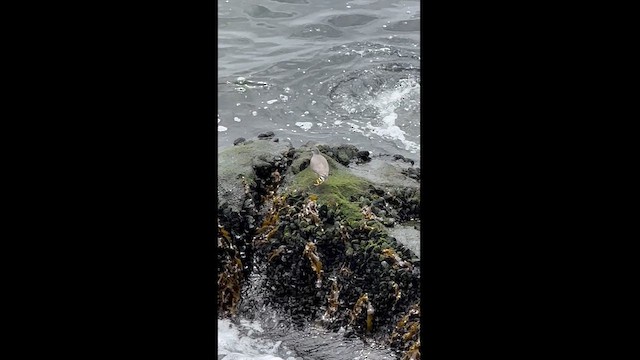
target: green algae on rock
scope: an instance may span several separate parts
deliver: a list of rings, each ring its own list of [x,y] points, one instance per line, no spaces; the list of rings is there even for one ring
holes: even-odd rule
[[[304,162],[308,162],[311,157],[311,151],[307,151],[293,162],[287,173],[287,179],[282,186],[281,191],[285,193],[291,193],[303,191],[311,195],[317,195],[319,205],[336,206],[349,221],[357,221],[362,219],[361,210],[352,199],[358,199],[362,196],[366,196],[368,187],[373,184],[367,180],[354,175],[344,166],[339,163],[329,156],[325,155],[330,168],[330,177],[324,182],[317,186],[312,186],[317,176],[307,165],[301,172],[299,169]]]

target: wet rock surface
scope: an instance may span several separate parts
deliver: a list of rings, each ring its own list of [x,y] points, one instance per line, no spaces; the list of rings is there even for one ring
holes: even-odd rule
[[[367,162],[360,162],[356,164],[359,166],[352,166],[351,171],[356,175],[364,178],[372,182],[381,186],[392,187],[403,187],[420,189],[420,168],[414,167],[410,162],[393,160],[393,158],[388,156],[372,155]]]
[[[317,175],[308,168],[311,144],[295,149],[288,144],[248,140],[219,153],[218,188],[218,294],[219,316],[226,317],[240,313],[249,318],[256,316],[262,305],[268,304],[290,319],[291,325],[301,327],[310,322],[317,323],[331,330],[346,329],[345,335],[371,338],[389,343],[407,356],[419,350],[420,266],[418,255],[398,239],[407,222],[419,223],[420,203],[419,179],[402,173],[412,167],[410,162],[370,155],[350,145],[317,146],[330,165],[330,177],[317,187],[312,184]],[[260,284],[248,281],[249,277],[261,278]],[[401,229],[391,235],[392,229]]]
[[[269,132],[259,134],[258,137],[258,139],[264,140],[266,139],[270,139],[274,137],[276,135],[271,131],[267,131]]]

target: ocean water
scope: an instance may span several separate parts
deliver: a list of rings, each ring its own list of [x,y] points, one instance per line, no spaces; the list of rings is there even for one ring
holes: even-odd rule
[[[385,348],[385,344],[365,343],[360,339],[343,337],[342,331],[336,332],[330,332],[310,324],[308,328],[303,330],[288,328],[269,328],[269,324],[261,325],[260,321],[251,321],[243,319],[235,323],[226,319],[220,319],[218,323],[218,360],[305,360],[309,359],[344,360],[396,360],[398,355]]]
[[[260,325],[243,319],[239,324],[235,324],[228,320],[218,320],[218,353],[221,359],[232,360],[250,359],[269,360],[285,360],[276,355],[288,352],[291,354],[291,351],[281,347],[282,341],[276,341],[268,339],[262,339],[254,334],[262,335],[264,331]],[[294,360],[294,357],[287,356],[286,360]]]
[[[368,0],[345,1],[327,0],[218,0],[218,102],[217,117],[219,150],[232,146],[235,139],[242,137],[249,139],[267,131],[273,131],[276,137],[297,147],[311,140],[331,145],[349,143],[373,153],[400,154],[420,164],[420,1]],[[328,332],[312,324],[304,329],[285,329],[276,315],[266,317],[264,313],[250,321],[242,318],[238,321],[218,320],[218,359],[284,360],[317,359],[343,360],[362,359],[396,359],[397,355],[381,344],[343,337],[341,333]]]
[[[230,147],[238,137],[251,138],[262,132],[273,131],[281,141],[289,141],[296,147],[311,140],[332,145],[349,143],[374,153],[400,154],[419,162],[420,138],[420,3],[415,1],[371,0],[343,1],[327,0],[218,0],[218,143],[220,148]]]

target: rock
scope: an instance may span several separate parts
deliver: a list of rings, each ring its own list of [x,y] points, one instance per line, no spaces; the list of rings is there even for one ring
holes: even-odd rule
[[[233,142],[234,146],[246,141],[246,139],[242,137],[241,137],[239,138],[238,138]]]
[[[398,247],[405,247],[412,251],[416,258],[420,258],[420,231],[415,229],[413,226],[398,225],[391,229],[388,230],[391,236],[396,239],[399,244],[402,245]]]
[[[258,137],[258,139],[263,140],[269,139],[273,137],[275,135],[274,132],[270,131],[267,131],[269,132],[259,134]]]
[[[271,166],[275,166],[276,156],[284,156],[289,150],[289,145],[271,142],[251,142],[246,141],[242,146],[236,146],[222,150],[218,154],[218,183],[217,187],[218,201],[218,208],[228,212],[228,210],[239,213],[242,209],[245,199],[245,183],[252,187],[257,185],[255,181],[258,177],[256,173],[260,169],[267,169]]]
[[[420,181],[420,168],[409,168],[401,171],[402,173],[410,178],[417,180],[415,181]]]
[[[359,150],[354,146],[352,145],[341,145],[334,149],[335,154],[336,152],[338,162],[339,162],[344,165],[347,166],[351,160],[353,158],[357,155]]]
[[[420,171],[419,168],[413,168],[409,163],[402,161],[393,161],[390,156],[376,156],[365,162],[361,162],[356,166],[349,169],[353,174],[364,178],[376,184],[386,187],[400,187],[419,188]]]
[[[399,321],[420,298],[420,266],[409,267],[398,261],[420,263],[417,253],[397,241],[394,237],[411,240],[411,245],[419,245],[419,232],[413,228],[415,224],[405,224],[408,218],[418,218],[420,184],[408,175],[417,174],[420,170],[410,170],[407,161],[393,161],[390,154],[383,160],[348,144],[335,147],[317,146],[328,160],[331,170],[329,179],[318,188],[312,185],[317,176],[307,168],[311,154],[309,146],[294,148],[285,142],[250,140],[219,152],[218,193],[218,215],[226,221],[219,224],[218,247],[233,243],[235,250],[229,245],[218,252],[219,268],[232,274],[236,264],[233,251],[237,252],[243,267],[265,276],[264,284],[257,287],[245,280],[250,278],[245,272],[241,304],[247,312],[254,311],[257,318],[262,304],[267,302],[290,316],[282,322],[302,325],[324,313],[335,282],[339,287],[340,308],[334,315],[333,330],[348,323],[350,314],[357,300],[367,294],[376,311],[372,336],[387,341]],[[346,327],[350,336],[365,335],[366,304],[352,327]],[[371,205],[379,221],[369,216],[363,217],[362,207]],[[366,176],[358,176],[357,168],[374,174],[368,178],[385,182],[366,180]],[[413,345],[409,342],[395,342],[394,348],[402,349]],[[274,173],[283,180],[274,188]],[[367,164],[357,165],[351,163],[366,160]],[[267,139],[272,133],[264,133],[260,138]],[[406,328],[399,335],[406,333]]]
[[[412,159],[406,158],[403,156],[399,154],[395,154],[394,156],[393,154],[393,159],[396,160],[401,160],[406,163],[410,163],[413,166],[415,162]]]
[[[360,161],[361,160],[363,162],[369,161],[370,159],[370,152],[368,151],[359,151],[356,155]]]

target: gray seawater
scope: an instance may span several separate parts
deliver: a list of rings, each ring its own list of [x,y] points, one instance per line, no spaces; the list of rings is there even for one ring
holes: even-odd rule
[[[349,143],[374,153],[398,154],[419,161],[420,135],[420,7],[419,1],[369,0],[347,1],[325,0],[218,0],[218,148],[230,147],[238,137],[251,138],[262,132],[273,131],[280,140],[289,141],[296,147],[310,140],[333,145]]]
[[[345,1],[327,0],[218,0],[218,151],[232,145],[238,137],[251,138],[262,132],[273,131],[281,141],[289,141],[296,147],[311,140],[332,145],[348,143],[373,153],[400,154],[416,161],[419,167],[420,135],[420,1],[368,0]],[[224,319],[218,322],[218,359],[298,360],[303,359],[393,359],[397,358],[382,344],[364,343],[359,339],[345,339],[339,334],[324,331],[311,324],[304,330],[275,331],[271,326],[280,322],[275,313],[273,319],[248,322],[245,318],[235,325]]]

